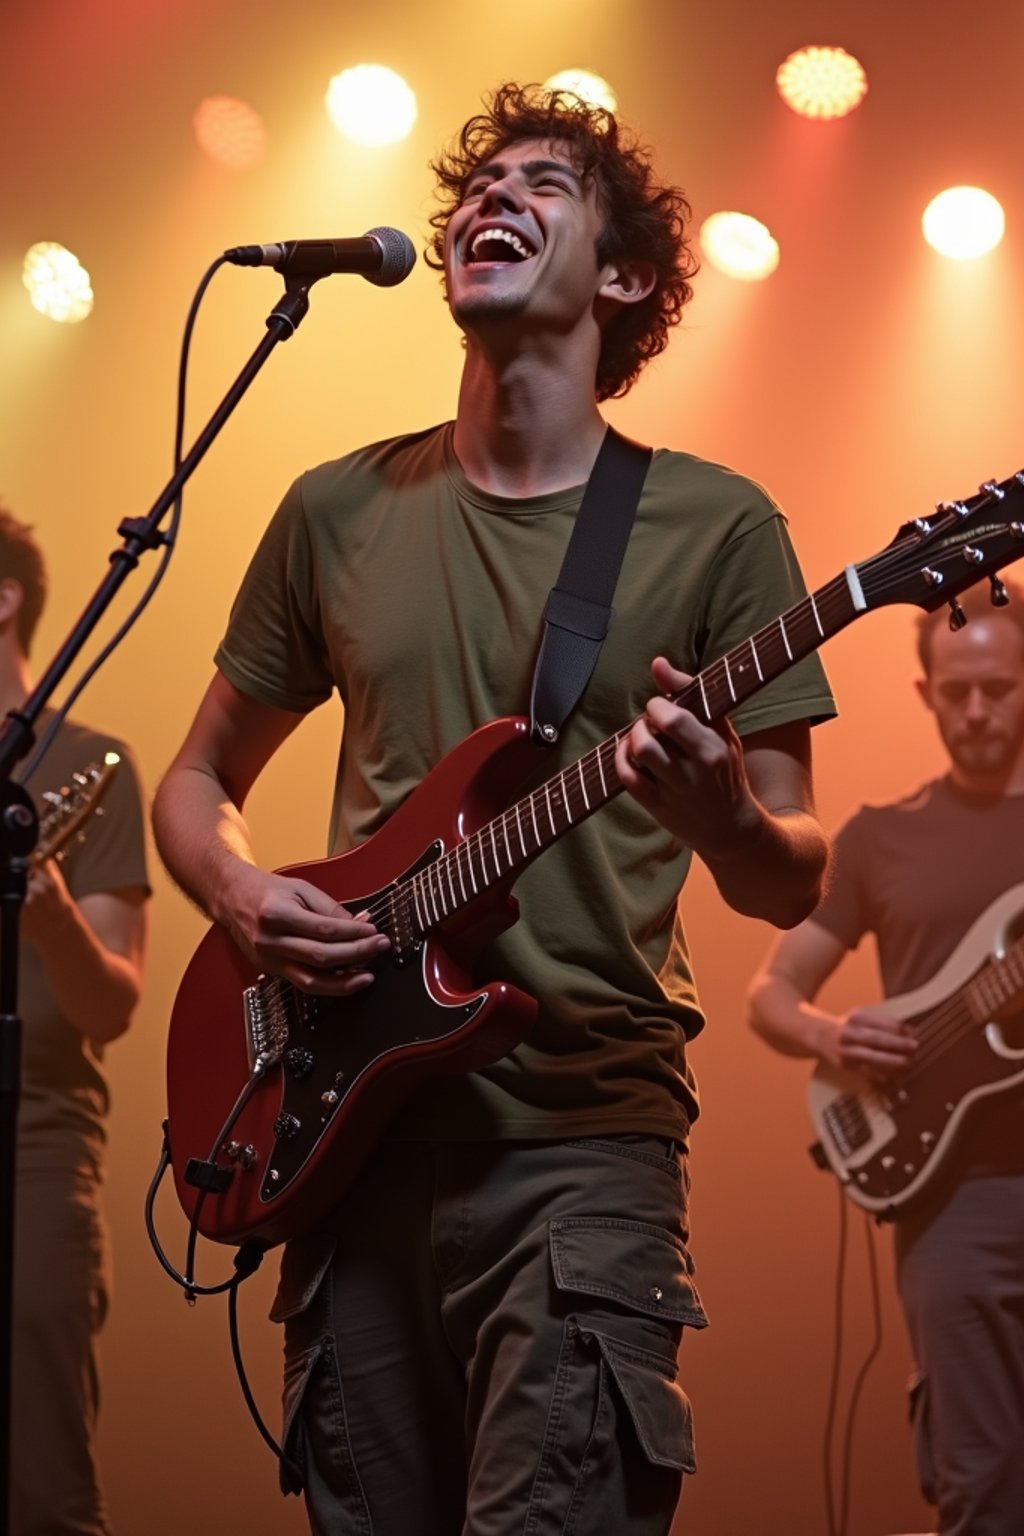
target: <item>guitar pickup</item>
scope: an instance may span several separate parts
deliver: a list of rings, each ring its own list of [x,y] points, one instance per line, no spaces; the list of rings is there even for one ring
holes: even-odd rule
[[[858,1098],[851,1094],[837,1096],[824,1111],[823,1120],[838,1150],[843,1157],[848,1157],[871,1139],[871,1128]]]

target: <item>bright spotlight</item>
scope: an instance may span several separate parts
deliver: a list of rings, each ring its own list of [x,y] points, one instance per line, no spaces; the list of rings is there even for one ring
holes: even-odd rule
[[[811,118],[834,119],[847,115],[859,105],[867,90],[866,74],[860,62],[842,48],[810,46],[796,51],[788,56],[777,71],[776,83],[783,100],[797,113]]]
[[[211,160],[229,169],[249,169],[260,163],[265,155],[267,138],[264,124],[259,114],[245,102],[229,96],[221,95],[203,99],[193,115],[193,130],[199,146]]]
[[[347,69],[331,79],[326,96],[327,111],[334,125],[343,136],[365,146],[378,146],[398,141],[408,136],[417,118],[416,97],[404,80],[395,72],[384,66],[365,64]]]
[[[70,250],[55,242],[39,242],[30,247],[24,258],[22,278],[34,308],[42,314],[58,322],[75,323],[87,317],[93,309],[94,298],[89,274]]]
[[[942,191],[929,203],[922,218],[922,228],[926,241],[941,255],[958,260],[974,259],[988,253],[1001,241],[1005,228],[1005,216],[1000,203],[989,193],[978,187],[958,186]]]
[[[702,224],[699,235],[700,246],[711,264],[728,276],[745,281],[759,281],[768,277],[778,267],[780,256],[779,246],[765,225],[751,216],[732,211],[722,211],[712,215]]]
[[[554,93],[563,92],[574,94],[591,107],[602,109],[614,114],[619,106],[616,95],[607,81],[599,75],[580,69],[567,69],[557,73],[544,81],[544,88]]]

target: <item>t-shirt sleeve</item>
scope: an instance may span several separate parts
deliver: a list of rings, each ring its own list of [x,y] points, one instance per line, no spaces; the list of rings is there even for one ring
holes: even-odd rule
[[[763,502],[750,526],[738,530],[715,557],[702,596],[698,631],[698,652],[701,669],[738,646],[806,596],[806,588],[782,513],[760,492]],[[819,657],[814,653],[797,662],[738,707],[730,717],[740,735],[803,719],[816,723],[835,716],[837,710]]]
[[[866,932],[872,929],[871,915],[864,876],[866,848],[869,838],[863,813],[858,813],[845,823],[834,838],[824,894],[811,919],[837,938],[849,949],[855,949]]]
[[[263,535],[245,575],[230,614],[226,633],[214,656],[217,667],[237,689],[260,702],[294,712],[307,713],[331,696],[333,679],[322,631],[317,575],[302,498],[302,477],[290,487]]]
[[[77,901],[87,895],[139,888],[150,894],[147,864],[143,800],[138,773],[132,755],[123,743],[113,741],[108,745],[119,754],[120,762],[104,793],[97,810],[84,825],[81,841],[73,845],[65,861],[63,872],[72,895]]]

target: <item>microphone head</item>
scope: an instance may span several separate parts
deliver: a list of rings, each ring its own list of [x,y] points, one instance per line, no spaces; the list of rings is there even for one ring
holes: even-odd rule
[[[380,286],[393,286],[402,282],[410,273],[416,262],[416,252],[411,240],[403,231],[389,227],[378,227],[366,232],[365,238],[374,240],[382,251],[382,263],[378,272],[362,274],[371,282]]]

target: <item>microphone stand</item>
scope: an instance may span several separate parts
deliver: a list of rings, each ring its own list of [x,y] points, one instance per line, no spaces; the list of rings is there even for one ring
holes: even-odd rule
[[[10,1487],[13,1269],[17,1120],[21,1075],[22,1022],[17,1011],[18,989],[19,927],[31,855],[38,839],[38,816],[29,793],[10,778],[15,764],[29,751],[34,739],[34,723],[130,572],[138,565],[140,554],[166,542],[158,526],[276,345],[292,336],[309,309],[308,289],[323,273],[286,279],[285,292],[266,321],[267,331],[189,451],[144,518],[124,519],[117,529],[124,543],[110,555],[110,569],[21,710],[10,710],[0,728],[0,1536],[10,1532]]]

